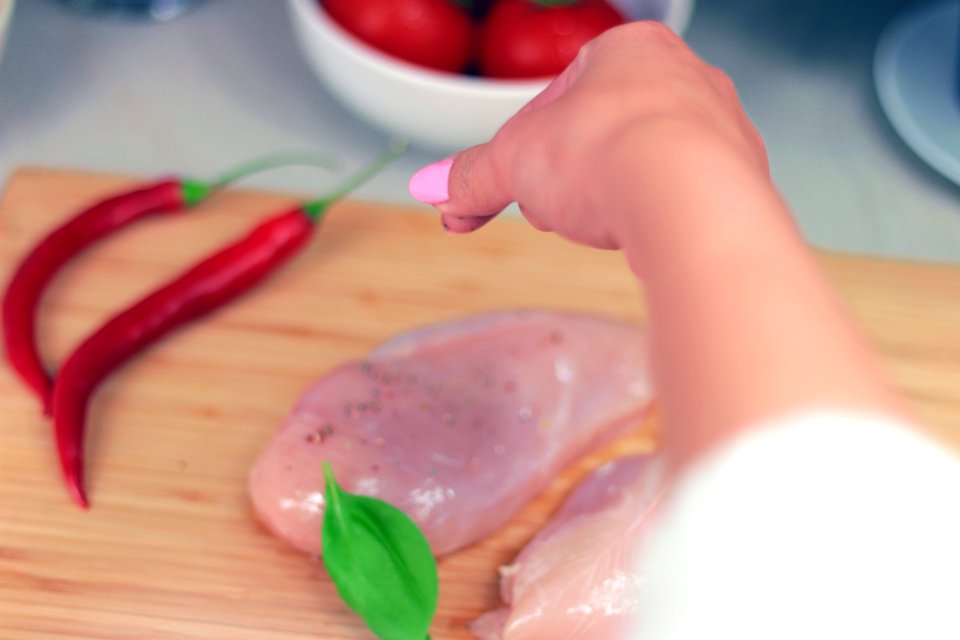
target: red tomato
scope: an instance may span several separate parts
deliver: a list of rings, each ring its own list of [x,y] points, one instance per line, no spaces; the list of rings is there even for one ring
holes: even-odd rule
[[[348,31],[381,51],[422,66],[444,71],[459,72],[465,68],[473,52],[475,35],[471,20],[463,9],[450,0],[323,0],[321,4],[332,18]]]
[[[480,71],[486,76],[506,78],[524,78],[554,76],[572,62],[582,45],[606,30],[624,22],[620,13],[603,0],[574,0],[566,4],[540,4],[534,0],[496,0],[488,15],[480,39]]]

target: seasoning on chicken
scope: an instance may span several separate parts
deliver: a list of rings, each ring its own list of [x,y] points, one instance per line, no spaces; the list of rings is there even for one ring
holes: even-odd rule
[[[263,450],[252,471],[250,489],[258,517],[274,533],[302,551],[318,554],[324,504],[322,462],[328,459],[345,491],[378,497],[405,511],[422,528],[435,554],[442,555],[471,544],[501,527],[567,464],[641,423],[651,399],[644,332],[636,325],[590,315],[540,311],[513,311],[484,314],[403,334],[371,353],[365,360],[345,364],[320,379],[304,394],[289,418]]]

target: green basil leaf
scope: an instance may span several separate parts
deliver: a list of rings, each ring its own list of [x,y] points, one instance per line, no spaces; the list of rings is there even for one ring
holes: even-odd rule
[[[324,563],[340,595],[347,605],[359,614],[374,634],[382,640],[423,640],[428,637],[428,630],[437,605],[439,584],[436,561],[425,537],[415,523],[402,511],[379,499],[351,494],[342,490],[336,482],[329,463],[323,462],[325,481],[325,510],[322,527],[322,550]]]

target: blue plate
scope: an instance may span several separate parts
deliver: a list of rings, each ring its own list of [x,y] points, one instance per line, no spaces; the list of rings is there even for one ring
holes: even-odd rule
[[[876,50],[874,62],[874,79],[880,103],[895,130],[920,158],[955,183],[960,184],[960,39],[960,0],[947,0],[914,9],[895,20],[882,34]]]

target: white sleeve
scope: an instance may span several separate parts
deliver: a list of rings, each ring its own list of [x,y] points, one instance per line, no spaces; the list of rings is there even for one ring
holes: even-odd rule
[[[650,530],[640,565],[647,579],[633,640],[904,639],[960,639],[960,462],[952,453],[929,442],[908,427],[887,418],[831,412],[799,416],[752,430],[702,461],[683,477]]]

